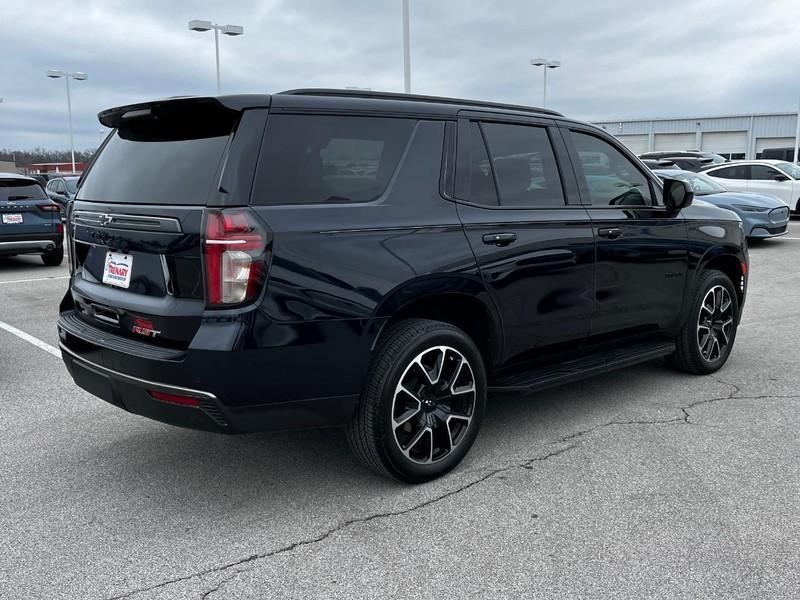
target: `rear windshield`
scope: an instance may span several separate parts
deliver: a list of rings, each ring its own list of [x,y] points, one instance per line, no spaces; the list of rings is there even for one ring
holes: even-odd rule
[[[0,179],[0,201],[12,201],[30,199],[45,199],[46,195],[43,189],[39,184],[26,179]]]
[[[269,120],[259,164],[253,195],[253,204],[301,204],[369,202],[382,195],[399,163],[416,123],[415,119],[346,116],[274,115]]]
[[[81,200],[142,204],[204,204],[219,180],[219,170],[230,134],[236,122],[229,112],[222,112],[211,107],[190,107],[183,105],[178,109],[166,107],[120,126],[111,136],[85,177],[77,197]]]

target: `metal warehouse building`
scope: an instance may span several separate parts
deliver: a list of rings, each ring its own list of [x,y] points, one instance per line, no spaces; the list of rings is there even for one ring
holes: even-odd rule
[[[785,112],[687,118],[669,118],[610,120],[595,123],[619,139],[635,153],[639,154],[650,151],[701,150],[714,152],[731,159],[746,159],[759,158],[762,151],[767,148],[785,148],[794,147],[797,112]]]

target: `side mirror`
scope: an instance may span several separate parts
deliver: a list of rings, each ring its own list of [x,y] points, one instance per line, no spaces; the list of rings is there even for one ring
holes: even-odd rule
[[[780,182],[787,181],[791,178],[783,174],[775,174],[773,177],[774,180]]]
[[[677,212],[689,206],[693,202],[694,196],[693,190],[689,183],[679,180],[665,177],[663,180],[664,185],[663,192],[663,201],[666,208],[673,212]]]

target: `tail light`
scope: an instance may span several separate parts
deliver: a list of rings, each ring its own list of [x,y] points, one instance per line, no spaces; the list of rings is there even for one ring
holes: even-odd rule
[[[221,306],[242,304],[251,301],[259,294],[266,275],[265,263],[266,233],[247,209],[234,209],[222,211],[208,211],[206,217],[204,244],[204,257],[206,284],[206,297],[208,306]]]
[[[59,205],[55,203],[43,203],[41,204],[37,204],[37,208],[43,211],[48,212],[58,212],[61,210]]]

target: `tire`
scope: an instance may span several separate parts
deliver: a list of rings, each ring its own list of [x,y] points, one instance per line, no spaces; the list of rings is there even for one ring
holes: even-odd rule
[[[364,385],[359,403],[347,432],[348,441],[355,455],[367,466],[377,473],[410,483],[420,483],[437,478],[454,468],[464,457],[475,440],[484,416],[487,384],[483,360],[473,341],[461,330],[450,324],[431,320],[409,319],[390,326],[377,348]]]
[[[64,256],[64,250],[63,246],[58,246],[52,250],[41,255],[42,261],[45,266],[58,266],[62,264]]]
[[[693,297],[689,315],[676,340],[676,351],[669,357],[669,361],[676,369],[693,374],[707,374],[715,372],[725,364],[733,347],[737,331],[739,316],[738,298],[733,284],[725,274],[716,270],[707,270],[701,274],[697,288]],[[728,299],[731,305],[725,305]]]

